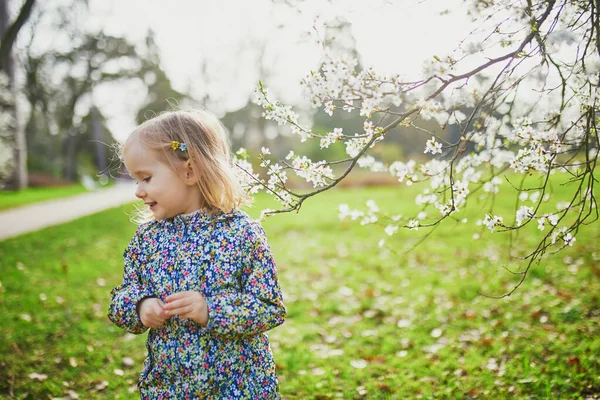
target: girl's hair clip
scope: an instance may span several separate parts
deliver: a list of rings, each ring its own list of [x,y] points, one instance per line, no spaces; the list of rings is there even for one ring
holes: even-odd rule
[[[187,147],[185,143],[181,143],[177,141],[172,141],[171,146],[173,150],[177,150],[179,149],[180,151],[185,152],[187,149]]]

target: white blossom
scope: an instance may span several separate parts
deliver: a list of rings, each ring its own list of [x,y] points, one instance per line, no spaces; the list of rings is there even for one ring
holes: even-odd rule
[[[374,200],[370,199],[371,200],[367,200],[366,204],[369,209],[369,211],[373,213],[377,213],[380,211],[379,208]]]
[[[463,204],[466,199],[466,198],[470,191],[469,192],[468,186],[468,182],[461,182],[460,180],[456,180],[458,181],[455,181],[452,187],[453,192],[455,197],[455,202],[457,206]]]
[[[399,182],[403,182],[406,177],[411,178],[414,174],[414,168],[416,164],[415,160],[411,160],[406,163],[404,163],[397,161],[391,164],[389,168],[389,173],[393,176],[397,177]]]
[[[531,218],[533,215],[533,208],[531,207],[526,206],[522,206],[517,210],[516,215],[516,222],[519,227],[522,223],[525,218]]]
[[[334,111],[336,107],[333,103],[332,101],[328,101],[325,106],[325,110],[324,110],[328,115],[332,116]]]
[[[525,191],[524,191],[520,193],[518,198],[519,198],[520,201],[526,201],[528,198],[529,194]]]
[[[571,233],[566,233],[563,237],[563,239],[566,247],[567,245],[571,247],[572,247],[576,239]]]
[[[498,187],[503,181],[502,179],[497,176],[494,176],[491,180],[485,183],[484,182],[483,190],[486,192],[490,192],[495,194],[499,192],[499,187]]]
[[[544,214],[543,216],[538,218],[538,229],[542,232],[545,228],[545,224],[548,223],[555,227],[558,222],[558,216],[554,214]]]
[[[536,192],[531,193],[529,197],[529,200],[532,202],[536,203],[538,201],[540,194],[540,192],[538,191],[534,191]]]
[[[293,159],[292,165],[296,174],[304,179],[308,182],[313,183],[313,187],[321,187],[327,185],[327,179],[335,179],[332,169],[323,161],[313,162],[305,156],[300,157],[298,156]]]
[[[496,215],[492,217],[491,215],[487,214],[486,215],[483,221],[483,224],[492,232],[494,231],[496,226],[501,226],[503,223],[503,218],[500,216]]]
[[[436,143],[435,137],[430,138],[426,143],[426,147],[424,151],[425,154],[429,152],[432,154],[441,153],[442,153],[442,144],[437,142]]]
[[[364,215],[364,213],[358,210],[351,210],[347,204],[340,204],[339,207],[339,217],[342,221],[346,218],[350,218],[352,220],[356,220],[360,218]]]
[[[390,236],[392,236],[397,230],[398,232],[398,226],[394,225],[387,225],[385,229],[385,233]]]
[[[419,225],[419,221],[415,219],[412,219],[408,222],[407,226],[408,226],[410,230],[418,230]]]
[[[321,139],[320,144],[320,149],[327,148],[333,143],[337,142],[341,140],[343,136],[343,132],[342,128],[334,128],[333,132],[328,133],[325,137]]]

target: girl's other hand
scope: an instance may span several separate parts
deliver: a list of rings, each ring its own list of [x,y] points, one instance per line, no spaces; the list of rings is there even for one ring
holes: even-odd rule
[[[152,328],[158,328],[162,327],[169,316],[167,314],[164,309],[164,303],[160,299],[151,297],[142,300],[139,307],[139,311],[140,319],[143,325]]]
[[[166,303],[164,306],[165,311],[169,317],[175,315],[179,315],[180,318],[187,318],[191,319],[202,326],[206,326],[208,322],[208,309],[207,304],[203,296],[199,292],[193,291],[185,291],[172,294],[166,298]]]

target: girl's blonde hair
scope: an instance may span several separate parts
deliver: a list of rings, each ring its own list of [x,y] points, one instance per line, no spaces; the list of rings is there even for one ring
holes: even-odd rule
[[[201,205],[204,210],[212,214],[220,212],[229,213],[235,211],[251,201],[250,197],[243,189],[234,172],[230,150],[230,144],[224,127],[217,117],[201,108],[185,110],[167,111],[141,124],[133,131],[120,151],[120,158],[123,162],[123,152],[128,143],[135,139],[148,149],[155,150],[160,154],[175,168],[174,161],[189,161],[198,178],[197,182],[201,195]],[[152,215],[146,209],[136,222],[144,222],[153,219]],[[185,152],[181,148],[173,149],[173,142],[185,145]]]

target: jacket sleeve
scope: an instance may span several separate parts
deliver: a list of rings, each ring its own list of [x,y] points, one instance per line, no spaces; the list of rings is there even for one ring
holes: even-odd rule
[[[129,332],[136,334],[142,333],[148,329],[140,320],[137,308],[138,303],[144,298],[149,297],[155,297],[149,288],[145,287],[142,283],[140,277],[141,268],[145,262],[145,257],[139,245],[139,234],[142,228],[138,228],[136,233],[126,248],[123,254],[124,262],[124,270],[123,283],[119,286],[115,287],[111,292],[111,299],[108,313],[108,317],[113,323]]]
[[[206,297],[209,313],[209,319],[205,329],[209,330],[220,336],[229,337],[237,337],[257,335],[282,324],[285,320],[286,312],[277,276],[276,266],[263,228],[253,221],[243,234],[242,243],[242,256],[244,260],[241,267],[241,290],[230,289],[213,296]]]

